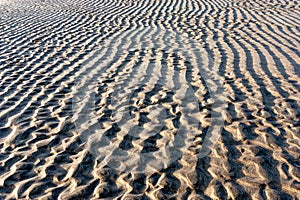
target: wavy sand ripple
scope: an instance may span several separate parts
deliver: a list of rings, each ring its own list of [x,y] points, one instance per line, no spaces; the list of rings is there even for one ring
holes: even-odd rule
[[[174,1],[140,0],[100,0],[75,1],[67,0],[26,0],[0,1],[0,199],[113,199],[300,199],[300,72],[299,67],[300,26],[299,5],[297,1],[283,0],[272,1],[246,0],[219,1],[191,0]],[[222,121],[215,121],[217,114],[221,114]]]

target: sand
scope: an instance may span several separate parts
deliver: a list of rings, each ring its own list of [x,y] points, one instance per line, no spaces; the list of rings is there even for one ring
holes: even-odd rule
[[[299,55],[300,17],[299,2],[288,0],[265,1],[253,0],[161,0],[86,0],[22,0],[0,1],[0,199],[252,199],[300,199],[300,62]]]

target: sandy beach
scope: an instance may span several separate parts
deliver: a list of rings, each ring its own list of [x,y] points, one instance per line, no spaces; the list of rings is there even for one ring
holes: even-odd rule
[[[0,0],[0,199],[169,199],[214,199],[261,199],[276,200],[300,199],[300,2],[289,0],[101,0]]]

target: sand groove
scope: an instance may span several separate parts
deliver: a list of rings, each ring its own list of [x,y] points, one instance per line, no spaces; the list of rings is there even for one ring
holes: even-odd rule
[[[69,0],[16,0],[0,2],[0,199],[87,199],[115,198],[121,199],[299,199],[300,187],[300,99],[299,5],[297,1],[283,0],[269,1],[247,0],[184,0],[180,1],[128,0],[73,1]],[[224,119],[221,127],[214,120],[214,109],[219,110]],[[208,143],[216,139],[216,144],[206,156]],[[211,127],[221,128],[220,134],[210,134]]]

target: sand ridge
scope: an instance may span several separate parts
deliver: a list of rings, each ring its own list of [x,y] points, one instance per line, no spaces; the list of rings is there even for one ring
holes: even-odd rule
[[[296,1],[250,1],[236,0],[230,1],[172,0],[158,1],[154,0],[128,1],[107,0],[99,1],[23,0],[0,5],[0,150],[0,198],[51,199],[89,198],[94,199],[172,199],[293,199],[300,198],[299,137],[300,102],[299,39],[299,6]],[[199,155],[207,129],[211,126],[212,104],[219,96],[212,96],[213,84],[221,87],[226,107],[224,114],[224,127],[210,153],[201,159]],[[133,168],[142,159],[147,158],[143,167],[160,165],[168,152],[166,144],[175,145],[179,150],[174,151],[178,157],[162,169],[146,169],[150,174]],[[125,121],[115,115],[124,108],[128,109],[132,115]],[[93,96],[93,115],[81,116]],[[196,127],[195,133],[183,137],[175,137],[181,127],[187,132]],[[128,126],[139,123],[139,130],[133,134],[127,134]],[[192,91],[194,95],[187,106],[181,96]],[[109,162],[112,155],[123,161],[119,166]],[[119,107],[114,107],[114,98],[126,101]],[[189,112],[196,98],[198,107]],[[159,113],[149,111],[158,104]],[[95,158],[99,149],[105,156]],[[87,144],[96,152],[88,151]]]

